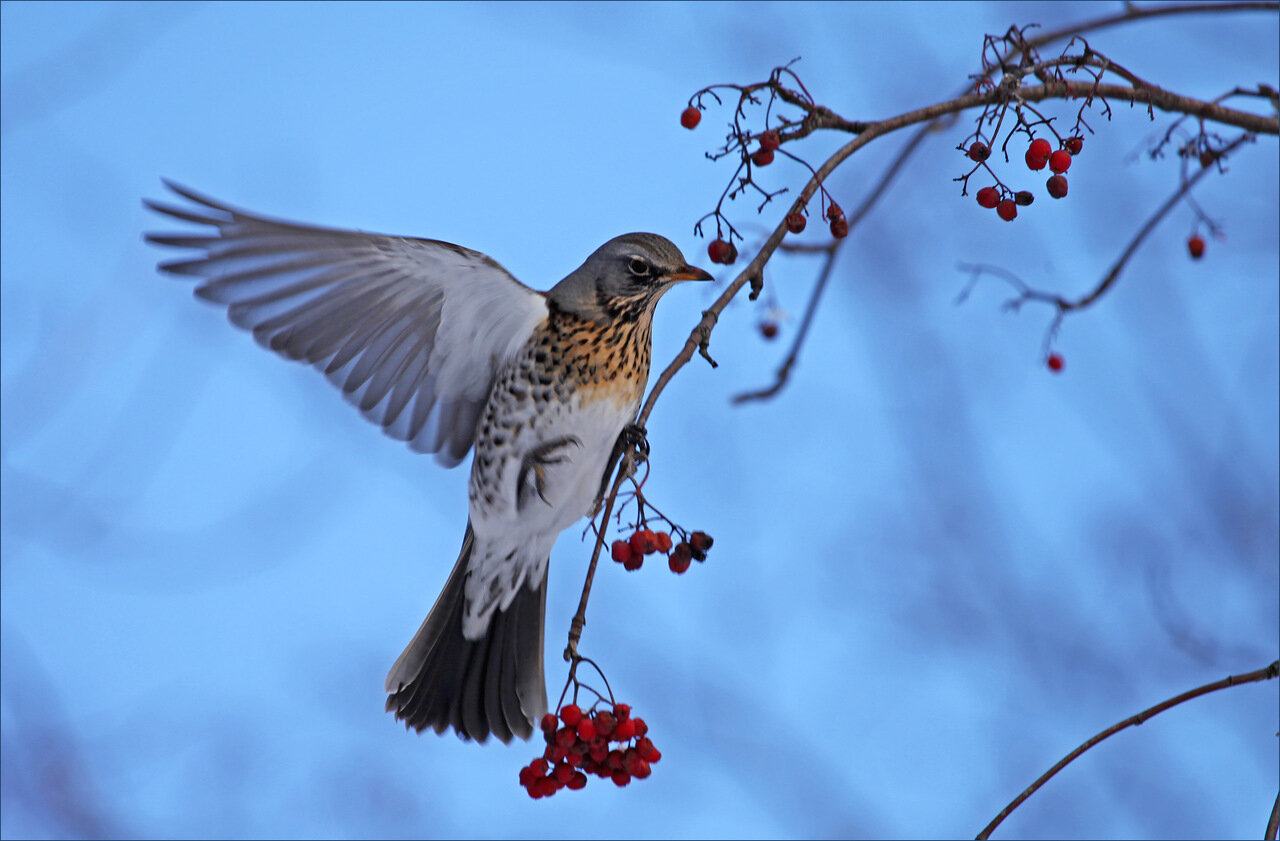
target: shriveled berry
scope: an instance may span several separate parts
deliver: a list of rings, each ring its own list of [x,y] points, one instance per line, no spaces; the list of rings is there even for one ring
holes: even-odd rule
[[[582,718],[582,711],[576,704],[570,703],[561,708],[560,717],[566,726],[575,727]]]
[[[708,245],[708,256],[712,262],[728,265],[733,263],[737,257],[737,248],[732,244],[721,239],[717,239]]]
[[[1205,249],[1205,240],[1197,234],[1188,239],[1187,245],[1190,256],[1194,259],[1199,259],[1204,255]]]
[[[759,142],[761,150],[773,151],[779,148],[781,144],[780,136],[775,130],[767,130],[760,135]]]
[[[641,568],[643,563],[643,555],[634,552],[623,564],[624,569],[628,571],[635,571]]]
[[[656,552],[664,554],[668,553],[672,547],[672,541],[669,533],[665,532],[657,532],[655,535],[655,542]]]
[[[841,207],[836,202],[832,201],[828,204],[825,216],[829,220],[833,220],[841,217],[844,215]]]
[[[1023,190],[1015,193],[1014,198],[1015,203],[1020,206],[1028,206],[1032,204],[1034,200],[1034,195],[1029,191]]]
[[[1212,165],[1218,158],[1218,153],[1209,150],[1205,150],[1199,154],[1199,161],[1203,169]]]
[[[841,239],[847,236],[849,232],[849,224],[845,217],[841,216],[831,220],[830,224],[830,228],[832,236],[837,239]]]
[[[1081,153],[1083,142],[1083,138],[1079,136],[1074,136],[1066,139],[1063,143],[1064,148],[1072,155],[1077,155]]]
[[[773,150],[761,148],[752,155],[752,162],[757,166],[762,167],[767,166],[773,162],[775,155]]]
[[[572,790],[579,790],[586,786],[587,778],[581,771],[575,771],[566,783],[567,787]]]
[[[1063,369],[1064,365],[1064,359],[1059,353],[1051,353],[1046,360],[1046,365],[1052,372],[1057,373]]]
[[[696,531],[689,535],[689,546],[695,551],[700,551],[704,552],[710,549],[714,543],[713,538],[704,532],[700,531]]]
[[[997,188],[993,186],[987,186],[978,190],[976,196],[977,203],[984,208],[991,209],[996,207],[1000,200]]]
[[[682,574],[688,570],[690,566],[692,556],[690,552],[684,554],[673,552],[668,560],[669,568],[673,573]],[[681,546],[686,546],[686,544],[681,544]]]
[[[1017,215],[1017,206],[1013,199],[1003,199],[997,207],[997,212],[1001,219],[1008,221],[1012,221]]]
[[[611,555],[614,561],[624,563],[630,559],[633,553],[630,543],[625,540],[618,539],[613,542],[611,548]]]
[[[680,122],[683,127],[692,130],[698,125],[701,119],[701,111],[697,108],[693,106],[688,106],[681,114]]]
[[[596,732],[599,737],[608,738],[614,731],[617,721],[611,712],[604,710],[596,712],[593,719]]]
[[[990,153],[989,147],[984,143],[980,141],[974,141],[968,148],[967,153],[968,157],[975,162],[981,163],[989,157]]]
[[[1059,149],[1050,156],[1048,163],[1051,170],[1056,174],[1060,174],[1065,172],[1070,168],[1072,161],[1072,157],[1071,153],[1064,149]]]
[[[799,234],[804,230],[807,224],[807,219],[805,215],[798,211],[793,211],[787,215],[785,222],[789,231],[794,234]]]
[[[1046,184],[1047,190],[1050,196],[1056,199],[1060,199],[1066,196],[1068,192],[1068,182],[1064,175],[1053,175],[1047,180]]]

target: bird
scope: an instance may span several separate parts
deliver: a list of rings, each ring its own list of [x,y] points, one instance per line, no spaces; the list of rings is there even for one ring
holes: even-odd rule
[[[644,431],[633,425],[649,375],[652,319],[658,298],[680,281],[711,281],[712,275],[688,263],[677,246],[657,233],[628,233],[609,240],[545,293],[522,284],[488,255],[448,242],[305,225],[247,212],[166,179],[163,183],[185,203],[143,199],[146,208],[198,229],[144,235],[152,245],[186,250],[184,257],[157,264],[166,274],[199,279],[195,296],[226,308],[229,320],[275,354],[318,368],[369,421],[448,468],[457,465],[473,450],[468,490],[468,520],[455,565],[420,628],[391,668],[384,684],[387,711],[416,731],[454,732],[465,741],[528,739],[548,709],[542,658],[549,555],[559,533],[594,510],[617,452]]]

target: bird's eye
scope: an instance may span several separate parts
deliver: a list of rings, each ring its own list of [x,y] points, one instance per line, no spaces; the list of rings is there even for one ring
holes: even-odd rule
[[[647,276],[651,274],[651,268],[647,262],[639,258],[631,258],[628,263],[628,269],[634,276]]]

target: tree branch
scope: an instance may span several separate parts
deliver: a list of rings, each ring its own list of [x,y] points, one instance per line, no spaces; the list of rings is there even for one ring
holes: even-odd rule
[[[1280,660],[1266,667],[1246,674],[1231,676],[1186,692],[1155,705],[1108,728],[1089,739],[1067,755],[1041,776],[999,813],[976,837],[980,841],[988,838],[993,830],[1015,809],[1067,765],[1093,746],[1118,732],[1131,726],[1136,726],[1166,710],[1200,696],[1236,685],[1274,679],[1280,675]]]

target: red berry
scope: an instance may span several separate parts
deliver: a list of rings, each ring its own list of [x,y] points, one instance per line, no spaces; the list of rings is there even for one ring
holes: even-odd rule
[[[542,730],[549,734],[554,734],[558,726],[557,716],[553,713],[549,712],[542,717],[540,724]]]
[[[630,559],[633,553],[629,541],[619,539],[613,542],[611,548],[611,555],[614,561],[625,563]]]
[[[1047,357],[1046,364],[1049,369],[1056,373],[1061,371],[1064,366],[1064,359],[1059,353],[1052,353]]]
[[[829,220],[833,220],[844,216],[843,211],[837,203],[831,200],[828,205],[826,212],[826,218]]]
[[[579,790],[586,786],[587,780],[586,775],[579,771],[575,771],[566,784],[569,789],[574,790]]]
[[[997,207],[997,213],[1004,221],[1012,221],[1017,215],[1017,206],[1014,200],[1010,199],[1003,199]]]
[[[1192,259],[1200,259],[1203,255],[1205,251],[1205,241],[1200,235],[1196,234],[1191,237],[1187,243],[1188,250]]]
[[[635,726],[634,721],[627,719],[621,719],[613,730],[613,739],[617,741],[624,742],[628,741],[635,736]]]
[[[759,142],[761,150],[773,151],[779,148],[782,143],[778,134],[775,130],[767,130],[760,135]]]
[[[767,321],[760,324],[760,331],[763,337],[767,339],[772,339],[777,336],[779,328],[776,322],[771,321]]]
[[[556,765],[552,772],[555,779],[562,784],[567,784],[574,773],[573,768],[566,763],[562,762]]]
[[[628,571],[635,571],[641,568],[643,561],[643,555],[633,552],[631,556],[623,563],[624,569]]]
[[[1050,158],[1052,150],[1049,141],[1043,138],[1037,138],[1032,141],[1025,155],[1025,161],[1028,167],[1033,170],[1039,170],[1044,168]]]
[[[1014,196],[1015,203],[1020,206],[1028,206],[1032,204],[1034,200],[1034,195],[1029,191],[1017,191]]]
[[[624,787],[631,782],[631,776],[624,771],[614,771],[611,776],[612,781],[619,787]]]
[[[717,239],[708,245],[708,255],[712,262],[728,265],[733,263],[737,257],[737,248],[732,244],[721,239]]]
[[[647,529],[639,529],[631,537],[629,541],[632,552],[637,555],[645,555],[652,554],[656,548],[656,537],[653,532]]]
[[[990,153],[989,147],[984,143],[980,141],[974,141],[968,148],[967,153],[968,157],[975,162],[981,163],[989,157]]]
[[[849,231],[849,224],[845,217],[841,216],[831,220],[830,224],[830,228],[832,236],[837,239],[841,239],[847,236]]]
[[[636,779],[644,779],[651,775],[650,763],[645,760],[637,758],[632,766],[626,770]]]
[[[693,106],[689,106],[682,112],[680,120],[682,126],[691,130],[695,128],[699,123],[701,119],[701,113],[699,109]]]
[[[580,740],[589,742],[596,738],[597,735],[595,726],[591,719],[583,717],[577,724],[577,735]]]
[[[613,713],[616,719],[620,722],[630,719],[631,707],[624,703],[615,703],[613,709]]]
[[[636,737],[644,737],[647,732],[647,725],[643,718],[635,717],[631,719],[636,727]]]
[[[566,725],[558,730],[555,735],[555,744],[566,749],[573,747],[577,740],[576,729],[576,725]]]
[[[1083,142],[1083,138],[1079,136],[1073,136],[1065,140],[1063,144],[1064,148],[1072,155],[1077,155],[1081,153]]]
[[[690,548],[696,552],[704,552],[711,548],[713,544],[713,538],[704,532],[700,531],[696,531],[689,535],[689,542]]]
[[[560,717],[566,726],[575,727],[582,718],[582,711],[576,704],[570,703],[562,708],[560,712]]]
[[[1064,149],[1060,149],[1052,153],[1048,161],[1050,169],[1056,174],[1060,174],[1066,171],[1070,168],[1072,160],[1072,156],[1070,152]]]
[[[668,553],[672,547],[672,541],[669,533],[665,532],[659,532],[655,534],[656,547],[656,551],[663,554]],[[614,715],[617,715],[616,710]]]
[[[1066,196],[1068,192],[1068,182],[1064,175],[1053,175],[1048,179],[1046,184],[1049,195],[1056,199],[1060,199]]]
[[[550,777],[543,777],[535,781],[534,785],[538,788],[539,795],[543,797],[550,796],[559,790],[555,779]]]
[[[996,207],[1000,200],[997,188],[993,186],[989,186],[981,188],[977,191],[976,198],[979,205],[984,208],[991,209]]]
[[[787,215],[785,222],[789,231],[794,234],[799,234],[805,229],[807,222],[805,215],[798,211],[793,211]]]
[[[536,776],[545,776],[548,770],[548,765],[545,759],[541,758],[536,758],[530,763],[529,767]]]
[[[639,757],[652,764],[658,762],[661,758],[661,752],[656,749],[651,741],[647,738],[642,738],[637,742],[636,749]]]
[[[522,786],[529,787],[537,777],[536,773],[533,768],[527,766],[520,768],[519,775],[519,781]]]
[[[674,552],[669,558],[668,562],[670,570],[674,573],[678,574],[682,574],[689,569],[691,561],[691,554],[685,553]],[[687,544],[680,544],[684,546]]]
[[[767,166],[773,162],[775,154],[773,150],[761,148],[752,155],[752,162],[757,166],[762,167]]]

